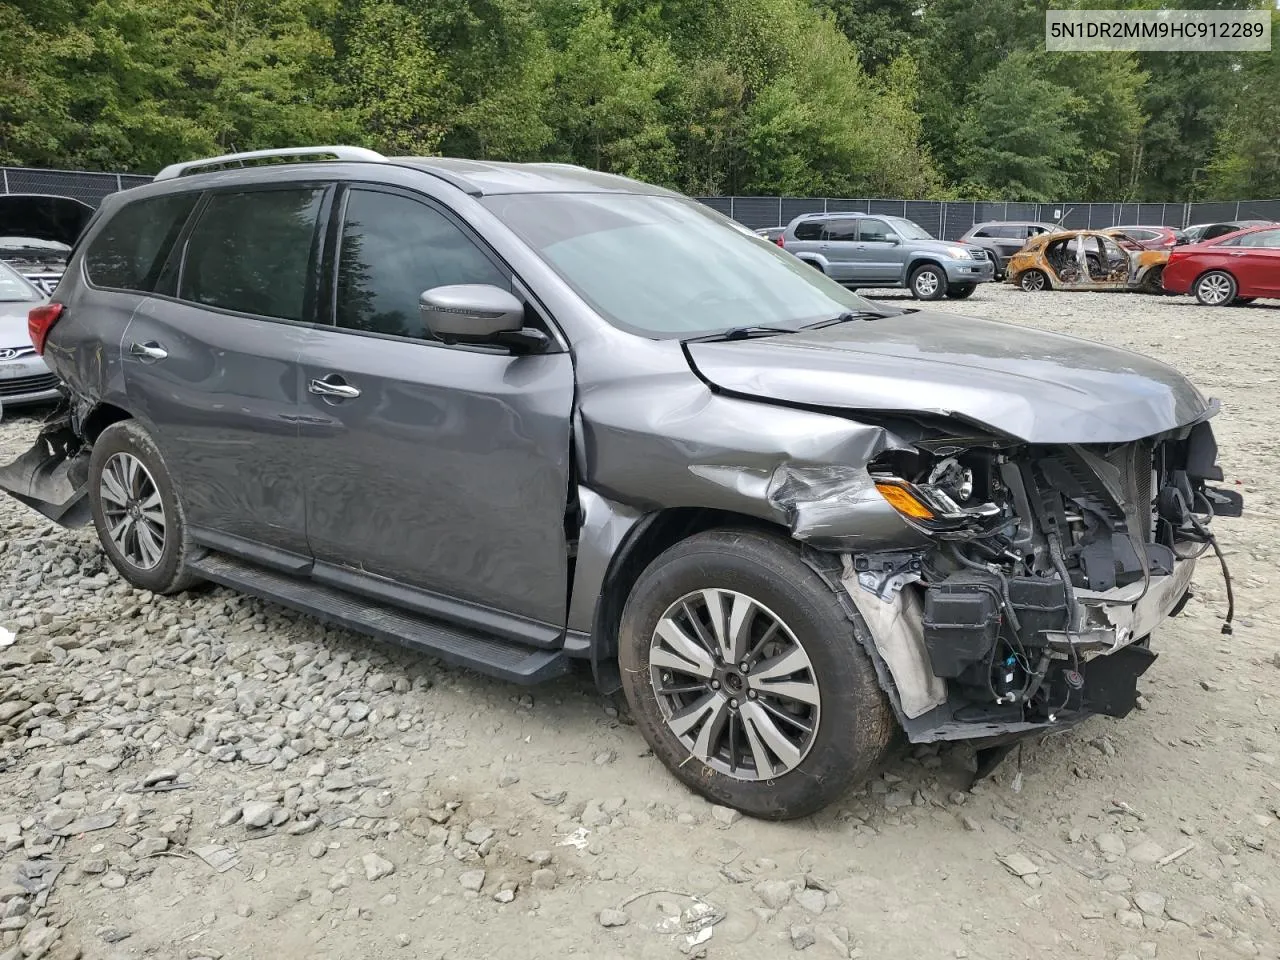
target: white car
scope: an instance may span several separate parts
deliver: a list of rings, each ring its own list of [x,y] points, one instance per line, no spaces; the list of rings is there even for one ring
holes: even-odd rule
[[[47,298],[39,289],[6,264],[0,261],[0,407],[7,409],[23,405],[45,403],[57,400],[59,396],[58,380],[35,350],[28,332],[28,314],[30,309],[46,302]]]

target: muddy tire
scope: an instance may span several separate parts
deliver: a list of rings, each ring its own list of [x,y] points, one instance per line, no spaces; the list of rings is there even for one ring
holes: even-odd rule
[[[619,657],[625,694],[636,724],[658,758],[683,784],[712,801],[764,819],[787,820],[812,814],[835,800],[851,785],[865,778],[883,758],[896,730],[893,714],[848,614],[828,582],[802,561],[797,546],[787,539],[755,531],[723,530],[698,534],[670,548],[651,563],[638,580],[622,614]]]
[[[1143,278],[1140,286],[1141,292],[1152,294],[1161,294],[1165,292],[1163,287],[1162,280],[1164,266],[1158,266],[1152,268]]]
[[[161,455],[145,428],[135,420],[125,420],[108,426],[93,444],[88,473],[88,492],[94,524],[105,553],[122,576],[134,586],[159,594],[179,593],[198,580],[186,567],[187,560],[194,550],[186,526],[184,513]]]
[[[942,268],[934,264],[926,263],[916,268],[912,273],[909,279],[909,289],[915,298],[921,300],[936,300],[944,297],[947,287],[947,280],[946,275]]]
[[[1235,278],[1225,271],[1215,270],[1206,273],[1196,280],[1193,291],[1199,303],[1205,306],[1218,306],[1229,305],[1235,300],[1238,288]]]
[[[1047,275],[1041,270],[1033,268],[1022,272],[1017,279],[1018,287],[1025,292],[1042,292],[1050,288]]]
[[[977,288],[977,284],[969,283],[965,284],[957,284],[949,286],[946,291],[946,296],[951,299],[965,299],[972,295]]]

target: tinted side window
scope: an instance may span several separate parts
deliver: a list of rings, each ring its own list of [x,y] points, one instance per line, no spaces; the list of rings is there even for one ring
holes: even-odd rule
[[[971,237],[974,238],[993,238],[991,237],[1002,236],[996,228],[985,228],[972,232]]]
[[[319,211],[325,190],[320,188],[214,193],[193,230],[187,244],[178,294],[182,299],[239,312],[296,321],[304,320],[304,305]]]
[[[854,220],[838,220],[825,223],[823,234],[823,240],[834,241],[854,241],[858,239],[857,232],[858,221]]]
[[[871,241],[886,242],[893,232],[884,221],[865,219],[860,222],[859,239],[863,241]]]
[[[368,190],[352,190],[348,196],[343,221],[337,273],[337,324],[342,328],[433,340],[419,316],[419,294],[434,287],[457,284],[488,284],[509,288],[508,278],[453,221],[432,207],[407,198]]]
[[[169,251],[199,197],[199,193],[184,193],[138,200],[121,208],[94,237],[86,251],[85,264],[90,281],[98,286],[148,292],[152,290]]]
[[[818,221],[804,221],[796,225],[794,232],[797,240],[816,240],[820,239],[822,232],[822,224]]]

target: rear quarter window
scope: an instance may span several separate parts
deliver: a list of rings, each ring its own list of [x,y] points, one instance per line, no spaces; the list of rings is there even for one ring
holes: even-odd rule
[[[193,192],[148,198],[134,201],[119,209],[93,238],[86,249],[85,266],[90,282],[96,286],[151,293],[171,248],[197,201],[199,194]]]
[[[820,239],[822,230],[822,223],[819,221],[805,221],[796,225],[794,232],[796,240],[816,240]]]

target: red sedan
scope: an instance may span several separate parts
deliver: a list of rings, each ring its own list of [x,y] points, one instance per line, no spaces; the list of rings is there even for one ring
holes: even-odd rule
[[[1201,243],[1174,248],[1162,276],[1163,288],[1172,293],[1193,293],[1202,305],[1213,306],[1250,302],[1259,297],[1280,298],[1280,225],[1273,224],[1240,231]]]

